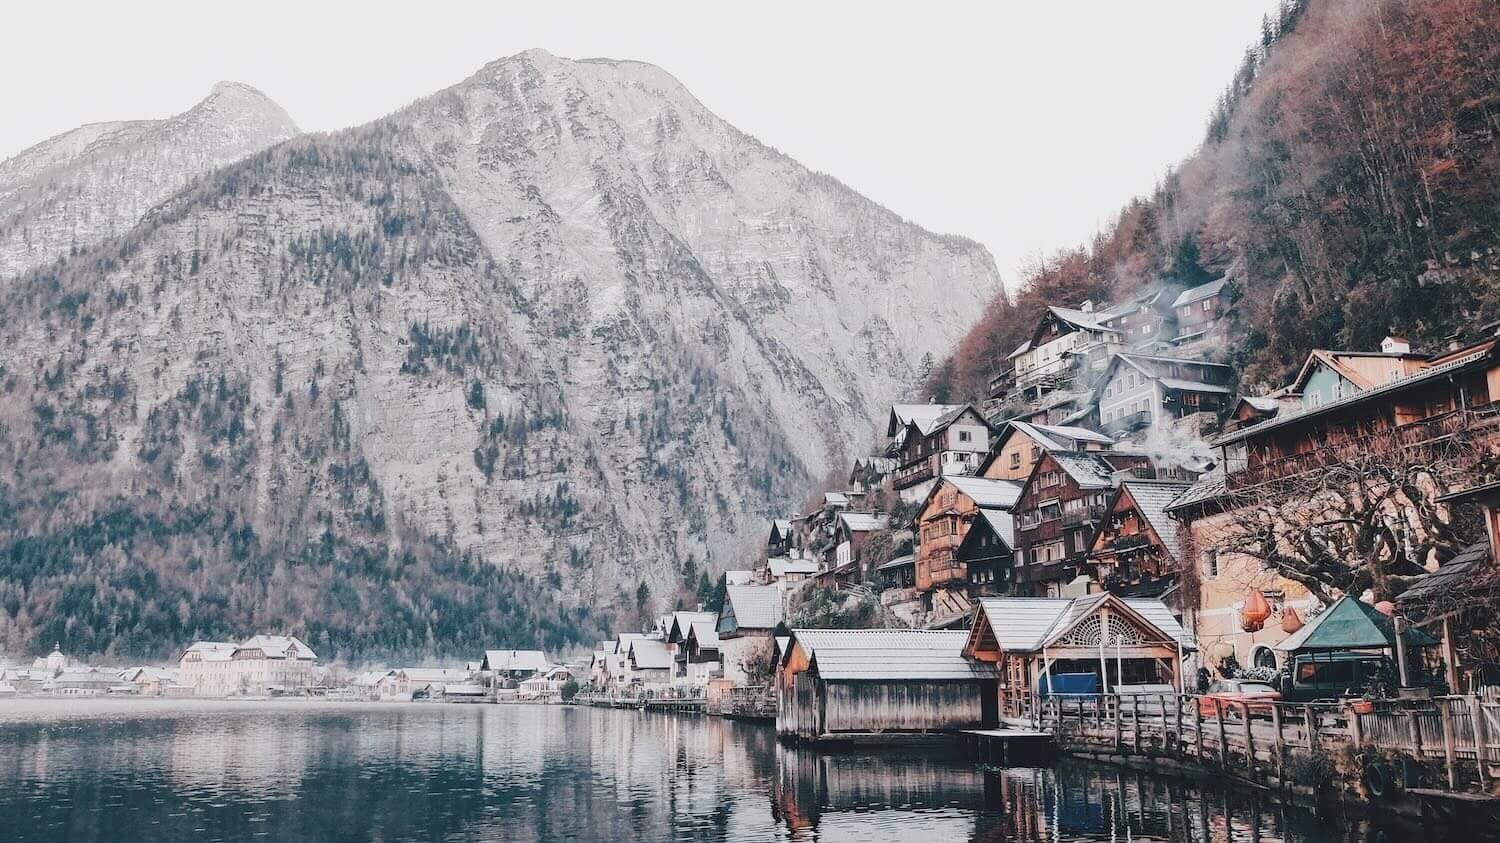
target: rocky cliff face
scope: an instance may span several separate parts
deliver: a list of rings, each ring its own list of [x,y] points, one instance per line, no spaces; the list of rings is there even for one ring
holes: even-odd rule
[[[168,119],[89,124],[46,140],[0,163],[0,281],[69,254],[89,248],[134,226],[149,210],[199,176],[298,134],[291,117],[258,90],[239,83],[222,82],[203,100],[189,110]]]
[[[0,334],[2,458],[17,468],[0,481],[0,528],[17,563],[0,587],[0,621],[9,642],[51,639],[61,621],[141,604],[120,629],[147,638],[282,624],[340,650],[440,650],[506,642],[556,644],[644,607],[666,609],[676,586],[696,571],[734,561],[819,475],[871,440],[881,405],[901,393],[924,353],[942,354],[1000,284],[988,253],[970,241],[930,234],[725,124],[660,69],[632,62],[568,61],[533,51],[491,64],[470,79],[366,127],[285,143],[205,178],[151,212],[138,228],[58,267],[31,272],[4,295]],[[150,586],[130,579],[132,567],[151,571]]]

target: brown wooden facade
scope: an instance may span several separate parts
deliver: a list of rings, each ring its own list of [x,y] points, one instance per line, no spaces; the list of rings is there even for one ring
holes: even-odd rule
[[[1092,540],[1088,562],[1094,581],[1100,583],[1104,590],[1124,596],[1161,597],[1178,583],[1184,558],[1183,541],[1178,537],[1177,525],[1165,516],[1164,507],[1191,484],[1180,482],[1145,481],[1127,481],[1116,489]]]
[[[1058,596],[1060,588],[1087,571],[1085,565],[1095,527],[1103,517],[1115,484],[1108,476],[1114,472],[1128,470],[1149,471],[1150,459],[1136,454],[1061,452],[1044,454],[1027,480],[1016,507],[1016,557],[1014,593],[1033,596]],[[1080,477],[1078,472],[1066,470],[1059,459],[1090,466],[1092,478]]]

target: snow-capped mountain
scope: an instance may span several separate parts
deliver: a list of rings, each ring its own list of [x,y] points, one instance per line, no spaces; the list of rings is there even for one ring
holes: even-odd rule
[[[197,177],[296,135],[299,131],[287,113],[258,90],[240,83],[220,82],[206,98],[187,111],[166,119],[88,124],[35,145],[0,164],[0,281],[127,231],[148,211]]]
[[[1001,283],[988,253],[974,242],[930,233],[726,124],[660,68],[629,61],[572,61],[533,51],[492,63],[467,80],[368,125],[324,136],[302,136],[211,174],[151,211],[136,229],[0,295],[0,362],[0,420],[14,435],[0,442],[0,458],[19,467],[0,480],[0,501],[10,501],[9,536],[49,537],[119,512],[153,524],[198,511],[198,526],[158,527],[131,545],[174,601],[164,608],[181,630],[283,624],[351,649],[449,647],[524,622],[507,640],[550,640],[585,617],[637,610],[643,582],[659,610],[692,572],[744,561],[770,514],[794,508],[814,480],[872,441],[880,408],[910,385],[923,354],[943,355]],[[533,585],[475,586],[494,567],[524,574]],[[5,638],[27,641],[51,628],[13,620]],[[567,609],[536,618],[554,594]],[[21,603],[51,592],[32,582]],[[78,570],[99,571],[101,563],[77,557]]]

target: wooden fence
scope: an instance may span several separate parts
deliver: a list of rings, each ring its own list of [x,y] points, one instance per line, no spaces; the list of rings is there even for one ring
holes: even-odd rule
[[[1063,749],[1104,749],[1124,754],[1155,754],[1195,761],[1254,781],[1287,783],[1287,765],[1302,757],[1337,758],[1344,753],[1393,752],[1423,761],[1442,761],[1449,789],[1488,788],[1491,764],[1500,763],[1500,703],[1478,696],[1458,696],[1419,700],[1385,701],[1373,704],[1349,703],[1302,704],[1229,702],[1195,695],[1110,694],[1071,697],[1059,696],[1033,701],[1031,725],[1051,731]]]

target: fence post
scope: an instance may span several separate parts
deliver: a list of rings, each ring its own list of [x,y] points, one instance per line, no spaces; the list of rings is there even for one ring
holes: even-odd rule
[[[1175,727],[1172,754],[1177,757],[1183,753],[1183,747],[1182,730],[1183,726],[1182,715],[1182,708],[1183,696],[1174,693],[1173,698],[1175,711],[1174,712]]]
[[[1317,726],[1315,716],[1311,705],[1304,705],[1304,717],[1306,725],[1308,748],[1310,753],[1317,754],[1316,745],[1316,740]]]
[[[1274,738],[1275,768],[1278,780],[1283,787],[1285,787],[1284,757],[1284,747],[1282,726],[1280,712],[1281,705],[1273,702],[1271,708],[1271,718],[1275,735]]]
[[[1116,752],[1122,751],[1122,729],[1121,718],[1122,714],[1119,694],[1113,694],[1114,744]]]
[[[1256,770],[1250,707],[1248,702],[1241,704],[1244,720],[1244,731],[1246,744],[1247,766],[1247,772],[1250,778],[1254,779]]]
[[[1422,753],[1422,745],[1420,731],[1420,727],[1416,715],[1414,711],[1409,710],[1404,713],[1407,715],[1409,736],[1412,742],[1412,751],[1414,758],[1420,761]]]
[[[1350,734],[1352,743],[1356,751],[1363,743],[1361,714],[1351,705],[1345,704],[1345,711],[1349,722]]]
[[[1227,769],[1229,765],[1229,755],[1225,719],[1225,711],[1221,699],[1214,698],[1214,707],[1219,743],[1220,763],[1223,768]]]
[[[1131,694],[1132,703],[1131,707],[1132,715],[1133,741],[1133,753],[1139,755],[1141,748],[1141,734],[1139,704],[1139,694]]]
[[[1201,702],[1197,696],[1191,698],[1193,724],[1196,747],[1196,752],[1199,763],[1202,764],[1204,747]]]
[[[1468,700],[1473,725],[1472,730],[1474,740],[1479,783],[1483,789],[1488,789],[1487,750],[1487,726],[1481,698],[1476,694],[1468,696]]]
[[[1451,712],[1446,698],[1439,698],[1436,702],[1438,706],[1443,735],[1445,764],[1449,790],[1456,790],[1455,756],[1455,738]]]

